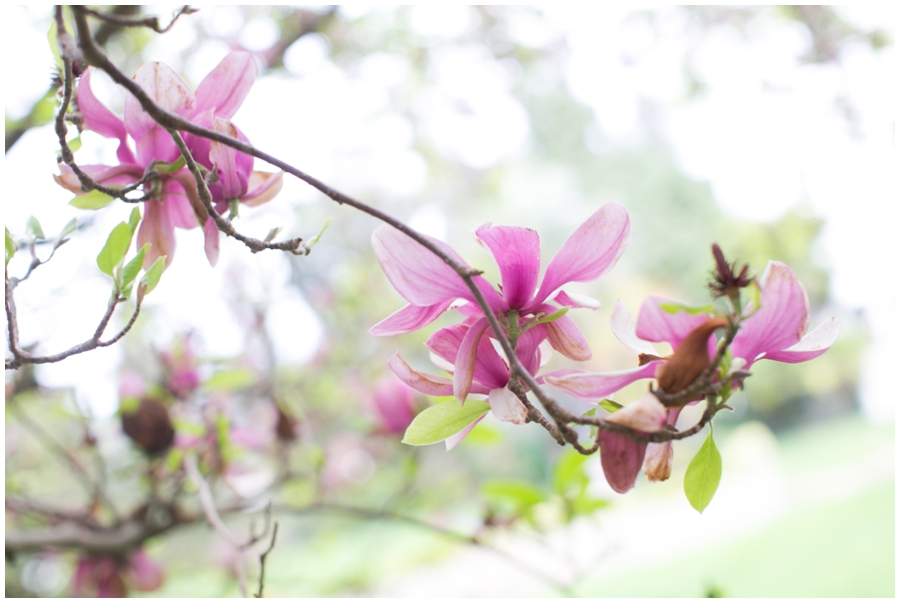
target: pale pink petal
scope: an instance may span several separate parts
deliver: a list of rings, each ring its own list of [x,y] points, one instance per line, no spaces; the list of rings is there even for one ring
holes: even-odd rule
[[[179,156],[179,152],[168,132],[156,123],[150,115],[144,111],[139,102],[132,94],[126,94],[124,126],[136,143],[138,161],[140,165],[146,166],[155,161],[172,162]],[[150,62],[144,64],[135,75],[133,79],[156,104],[167,110],[185,117],[194,110],[195,101],[194,94],[184,82],[171,68],[160,62]]]
[[[576,308],[597,309],[601,307],[601,305],[599,301],[588,296],[575,294],[566,293],[564,290],[560,290],[558,294],[552,300],[562,306],[567,306]]]
[[[169,266],[174,256],[175,246],[175,240],[174,227],[170,221],[169,214],[165,209],[162,201],[144,202],[145,211],[137,235],[137,249],[150,242],[151,246],[147,251],[144,257],[143,266],[147,270],[159,257],[166,255],[165,266]]]
[[[127,133],[123,121],[115,115],[96,98],[90,87],[90,79],[94,68],[88,67],[80,78],[77,91],[77,104],[83,118],[83,126],[87,129],[92,130],[107,138],[115,138],[121,141],[116,155],[121,163],[134,164],[135,158],[127,142]]]
[[[686,336],[702,324],[709,320],[710,316],[706,314],[691,315],[683,310],[673,314],[660,309],[660,304],[669,303],[683,305],[682,302],[658,296],[651,296],[646,299],[642,305],[637,321],[636,336],[641,339],[652,342],[669,342],[674,350]],[[714,353],[715,345],[714,340],[711,336],[712,344],[712,353]]]
[[[179,228],[188,229],[196,228],[200,223],[192,205],[189,199],[184,193],[184,189],[179,181],[171,179],[167,179],[164,183],[163,190],[164,205],[169,215],[169,219],[172,225]]]
[[[633,488],[638,474],[642,466],[647,444],[636,442],[626,435],[617,433],[601,431],[599,435],[601,464],[608,483],[616,492],[623,494]]]
[[[445,441],[446,450],[449,451],[456,447],[472,430],[486,416],[486,413],[474,421],[464,429],[456,434],[447,438]]]
[[[280,171],[275,173],[264,172],[260,171],[253,171],[249,176],[247,193],[241,198],[241,202],[248,206],[252,207],[264,204],[276,196],[282,188],[284,172]]]
[[[628,214],[624,207],[617,203],[611,202],[604,205],[584,222],[569,238],[553,258],[548,266],[539,290],[530,306],[536,306],[541,303],[554,291],[568,282],[587,282],[595,280],[610,270],[615,264],[624,251],[630,236],[630,223]]]
[[[521,401],[508,389],[504,387],[491,390],[488,399],[493,414],[502,421],[509,422],[518,425],[523,425],[526,421],[528,411]]]
[[[639,431],[650,433],[659,431],[666,422],[669,414],[667,409],[654,394],[648,392],[643,396],[604,418],[608,422],[618,424]]]
[[[415,412],[416,395],[412,389],[393,375],[387,375],[376,383],[372,397],[372,404],[380,423],[383,432],[396,434],[403,433],[413,420]]]
[[[196,95],[197,103],[196,112],[214,109],[216,115],[228,119],[232,118],[249,92],[257,76],[258,70],[255,59],[250,53],[243,51],[232,51],[205,77],[198,87]]]
[[[410,367],[399,355],[399,353],[395,353],[388,361],[388,365],[397,377],[407,385],[418,391],[429,395],[440,396],[452,395],[453,391],[453,385],[450,379],[427,374],[416,371]]]
[[[453,386],[454,394],[460,402],[464,402],[470,390],[476,366],[478,345],[484,332],[489,327],[486,319],[482,318],[475,321],[463,337],[456,360],[454,364],[456,368],[453,379]]]
[[[784,350],[773,352],[767,352],[763,358],[788,363],[798,363],[813,359],[823,354],[837,341],[841,330],[840,324],[834,317],[820,325],[814,330],[807,334],[796,344]]]
[[[383,336],[396,335],[410,332],[426,326],[432,322],[448,308],[452,300],[447,300],[430,306],[415,306],[410,303],[369,329],[370,334],[376,336]]]
[[[583,334],[572,319],[566,314],[554,320],[543,324],[546,330],[547,338],[553,348],[568,358],[578,361],[585,361],[590,359],[592,355],[589,345]],[[538,308],[538,311],[543,312],[548,315],[558,310],[553,305],[545,304]]]
[[[204,226],[204,230],[205,252],[211,267],[215,267],[218,261],[219,255],[219,230],[212,218],[213,217],[209,217]]]
[[[800,341],[806,331],[809,321],[809,304],[806,292],[789,267],[782,262],[770,261],[760,281],[762,292],[760,309],[743,323],[731,347],[734,357],[744,358],[750,366],[760,354],[777,352],[790,347]]]
[[[475,236],[491,251],[501,271],[503,297],[511,308],[522,308],[530,301],[536,289],[540,267],[540,243],[538,234],[532,230],[520,227],[508,226],[493,227],[488,223],[476,229]]]
[[[640,379],[651,378],[655,376],[657,366],[664,364],[663,360],[649,362],[643,366],[621,371],[598,373],[579,372],[575,373],[564,373],[560,371],[554,371],[545,375],[544,380],[547,384],[561,391],[584,401],[596,402],[609,395]]]
[[[145,591],[151,591],[156,590],[161,587],[164,579],[164,571],[161,565],[157,564],[148,557],[141,547],[130,554],[129,559],[129,565],[131,573],[131,582],[138,590]]]
[[[617,301],[609,321],[611,329],[615,337],[628,349],[637,355],[643,354],[658,355],[657,351],[650,343],[639,338],[636,333],[636,323],[632,316],[620,301]]]
[[[652,483],[664,481],[670,477],[672,468],[673,454],[673,450],[672,441],[661,443],[649,443],[646,450],[643,466],[643,471],[648,480]]]
[[[228,200],[241,197],[247,190],[248,174],[252,170],[253,158],[217,141],[210,141],[210,162],[218,168],[219,179],[216,183],[217,193],[212,196],[216,200]],[[238,135],[238,130],[230,121],[217,117],[213,121],[213,131],[237,139]]]
[[[388,279],[404,299],[416,305],[427,306],[460,297],[474,302],[474,298],[463,280],[454,270],[426,248],[395,228],[386,225],[378,228],[373,232],[372,243],[375,254]],[[475,282],[486,298],[492,309],[505,312],[509,307],[482,277],[476,277]],[[445,244],[429,237],[432,242],[451,257],[464,264],[457,254]]]
[[[133,164],[124,164],[116,166],[94,165],[78,166],[94,180],[102,184],[111,185],[127,185],[139,180],[143,174],[143,169]],[[78,195],[86,194],[87,191],[82,190],[80,181],[68,165],[60,164],[61,175],[52,175],[56,183],[70,191]]]

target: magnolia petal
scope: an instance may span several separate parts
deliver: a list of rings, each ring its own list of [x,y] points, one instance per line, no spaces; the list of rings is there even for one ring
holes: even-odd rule
[[[562,306],[567,306],[576,308],[597,309],[601,307],[601,303],[597,300],[588,296],[576,294],[567,294],[564,290],[560,290],[558,294],[552,300]]]
[[[165,268],[170,265],[174,256],[176,242],[174,228],[170,220],[169,213],[165,208],[163,202],[157,201],[144,202],[145,210],[137,235],[137,249],[141,248],[145,244],[150,243],[151,245],[144,256],[143,267],[146,271],[161,256],[166,255]]]
[[[666,422],[669,414],[667,409],[654,394],[649,392],[640,398],[605,417],[605,421],[627,427],[639,431],[650,433],[659,431]]]
[[[85,165],[79,167],[94,180],[102,184],[113,185],[123,185],[130,184],[140,179],[143,174],[142,168],[133,164],[124,164],[117,166],[93,165]],[[60,165],[61,174],[53,176],[55,182],[64,188],[78,195],[87,193],[81,187],[80,181],[68,165]]]
[[[637,355],[644,354],[653,355],[657,355],[657,351],[650,342],[644,340],[639,338],[636,333],[636,324],[634,319],[621,302],[617,301],[609,321],[610,327],[615,337],[628,349]]]
[[[456,434],[447,438],[445,442],[446,449],[448,452],[457,446],[472,430],[488,414],[484,414],[464,429]]]
[[[833,317],[831,319],[821,324],[814,330],[804,336],[799,342],[787,349],[775,352],[768,352],[763,358],[788,363],[798,363],[813,359],[825,353],[837,340],[841,331],[840,323]]]
[[[183,191],[191,206],[198,224],[205,224],[209,214],[199,197],[197,187],[197,183],[193,175],[188,170],[182,170],[170,176],[175,180],[179,182]]]
[[[657,366],[664,364],[663,360],[649,362],[642,366],[620,371],[600,373],[593,373],[569,370],[559,371],[553,371],[544,375],[544,381],[549,385],[565,393],[582,400],[595,403],[599,400],[611,394],[640,379],[654,378]]]
[[[460,323],[443,328],[434,333],[425,343],[425,347],[447,362],[454,366],[456,361],[462,341],[469,329],[470,324]]]
[[[204,237],[205,243],[204,247],[210,266],[215,267],[218,261],[219,255],[219,231],[211,216],[209,217],[204,225]]]
[[[217,166],[219,177],[217,182],[219,195],[214,195],[214,200],[227,200],[241,197],[247,190],[247,183],[252,166],[253,159],[231,147],[216,141],[211,141],[209,154],[212,164]],[[213,121],[213,130],[221,134],[238,139],[238,130],[230,121],[217,117]],[[239,157],[244,157],[245,161],[239,161]]]
[[[648,444],[636,442],[626,435],[617,433],[600,431],[599,435],[601,464],[608,483],[616,492],[623,494],[633,488],[638,474],[640,472],[646,449]]]
[[[128,564],[131,581],[135,588],[142,591],[152,591],[161,587],[164,579],[164,571],[162,566],[151,560],[141,548],[134,550],[129,556]]]
[[[809,303],[805,290],[789,267],[782,262],[770,261],[760,281],[762,292],[760,309],[743,323],[732,345],[731,350],[734,356],[746,359],[749,366],[761,354],[765,352],[768,358],[773,353],[789,348],[800,341],[808,327],[809,319]]]
[[[460,402],[464,402],[471,388],[477,359],[477,351],[482,335],[488,326],[487,319],[482,318],[475,321],[463,337],[456,360],[454,364],[456,368],[453,378],[453,393]]]
[[[172,162],[180,155],[170,134],[147,113],[143,109],[136,97],[126,94],[124,122],[127,131],[136,142],[138,163],[145,166],[155,161]],[[150,62],[144,64],[133,77],[135,81],[151,99],[162,108],[185,117],[194,110],[195,104],[194,94],[181,78],[168,66],[159,62]]]
[[[507,364],[498,351],[499,344],[495,345],[496,341],[488,336],[483,336],[478,343],[476,363],[473,374],[473,382],[484,385],[490,389],[503,388],[508,384],[510,377],[510,372]]]
[[[445,311],[451,302],[446,301],[430,306],[416,306],[408,304],[369,329],[370,334],[376,336],[391,336],[410,332],[426,326],[432,322]]]
[[[491,390],[488,399],[493,414],[502,421],[509,422],[520,426],[526,422],[528,411],[521,401],[507,388],[504,387]]]
[[[566,314],[554,320],[544,324],[548,340],[553,348],[568,358],[578,361],[586,361],[591,359],[592,355],[588,342],[573,320]],[[538,309],[548,315],[556,311],[556,308],[548,304],[544,304]]]
[[[256,79],[258,72],[256,61],[250,53],[243,51],[232,51],[206,76],[197,88],[196,99],[197,104],[196,111],[204,111],[214,109],[216,115],[228,119],[234,116],[249,92]]]
[[[541,353],[541,347],[547,340],[547,330],[545,324],[540,324],[533,327],[521,335],[518,340],[515,351],[517,356],[524,367],[533,376],[544,363],[543,358],[546,354]]]
[[[646,299],[642,305],[637,321],[636,330],[637,338],[652,342],[668,342],[674,349],[693,331],[709,319],[711,315],[705,314],[692,315],[683,310],[674,314],[664,311],[659,305],[666,303],[683,304],[683,302],[659,296],[651,296]],[[715,341],[711,338],[710,356],[715,353]]]
[[[617,203],[611,202],[604,205],[584,222],[569,238],[553,258],[548,266],[539,290],[530,306],[536,306],[541,303],[556,289],[568,282],[587,282],[595,280],[610,270],[616,263],[624,251],[630,236],[630,223],[628,214],[624,207]]]
[[[388,365],[397,377],[407,385],[418,391],[429,395],[440,396],[447,396],[453,394],[453,384],[449,379],[420,372],[414,370],[400,357],[399,353],[395,353],[388,361]]]
[[[474,302],[474,298],[463,280],[449,265],[407,235],[392,227],[386,225],[378,228],[373,232],[372,243],[375,254],[387,278],[404,299],[416,305],[427,306],[460,297]],[[491,308],[497,311],[506,311],[509,307],[482,277],[475,277],[475,282],[485,296]],[[465,265],[462,259],[447,245],[435,239],[428,237],[431,242],[457,261]]]
[[[245,196],[241,198],[241,202],[250,207],[261,205],[269,201],[279,193],[283,185],[283,171],[272,173],[260,171],[255,171],[250,174],[248,182],[248,191]]]
[[[649,443],[646,450],[643,466],[643,472],[649,481],[654,483],[667,480],[671,476],[673,456],[673,450],[672,441],[661,443]]]
[[[179,181],[171,179],[167,179],[164,183],[163,188],[163,205],[168,213],[171,224],[175,227],[185,229],[191,229],[196,227],[201,224],[188,197],[183,193],[185,192]]]
[[[135,158],[127,142],[127,132],[123,121],[115,115],[96,98],[91,89],[90,81],[94,68],[87,68],[79,80],[77,92],[77,100],[78,108],[83,118],[83,126],[107,138],[115,138],[121,141],[116,155],[121,163],[135,164]]]
[[[537,286],[540,267],[540,242],[538,234],[534,230],[513,226],[493,226],[487,223],[478,228],[475,233],[476,237],[490,250],[501,271],[503,297],[511,308],[523,308],[531,299]]]

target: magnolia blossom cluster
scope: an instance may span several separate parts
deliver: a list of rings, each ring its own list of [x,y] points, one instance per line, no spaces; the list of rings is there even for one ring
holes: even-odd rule
[[[180,153],[170,133],[148,114],[133,95],[127,93],[123,120],[118,117],[96,99],[91,87],[94,68],[88,68],[81,77],[77,87],[76,100],[83,128],[119,141],[117,153],[118,166],[86,165],[81,167],[94,181],[107,186],[125,186],[140,181],[150,169],[155,169],[158,175],[144,183],[144,213],[137,237],[137,245],[152,244],[144,257],[144,267],[149,268],[158,257],[166,256],[166,267],[172,262],[175,248],[174,228],[190,229],[200,225],[204,230],[206,254],[211,265],[216,265],[219,253],[219,236],[217,227],[199,199],[194,177],[184,166],[177,169]],[[133,77],[151,99],[164,109],[209,129],[246,142],[247,138],[231,121],[257,77],[257,66],[252,54],[236,50],[225,57],[202,81],[195,92],[169,67],[159,62],[145,63]],[[274,197],[281,188],[283,174],[253,171],[253,158],[221,143],[186,133],[185,142],[196,162],[207,170],[216,172],[209,187],[217,214],[238,202],[250,206],[262,204]],[[69,166],[61,165],[61,174],[54,177],[57,183],[78,195],[86,194],[79,179]]]
[[[560,288],[570,282],[593,282],[611,269],[625,250],[630,234],[629,215],[621,205],[609,202],[587,219],[566,242],[550,262],[539,285],[540,254],[538,233],[519,227],[483,225],[474,232],[477,239],[491,251],[500,269],[502,284],[498,292],[482,276],[473,279],[504,330],[522,366],[540,382],[593,405],[639,379],[656,379],[661,392],[673,394],[689,386],[709,363],[717,348],[716,332],[730,323],[712,310],[688,312],[678,301],[651,296],[643,304],[637,322],[618,301],[609,322],[615,337],[638,357],[638,367],[601,373],[565,368],[538,375],[552,348],[571,360],[586,361],[592,357],[587,340],[566,312],[570,308],[598,308],[596,300],[577,297]],[[369,330],[373,335],[394,335],[423,328],[451,307],[463,317],[459,323],[439,330],[425,342],[433,361],[452,375],[452,379],[415,371],[396,353],[388,364],[401,380],[418,391],[435,396],[453,395],[462,403],[470,396],[486,396],[492,413],[500,420],[523,425],[529,418],[525,404],[509,387],[511,372],[485,316],[471,292],[454,270],[425,248],[397,230],[384,225],[373,233],[373,247],[386,276],[409,304]],[[833,318],[808,334],[809,304],[805,291],[788,266],[772,260],[758,283],[761,293],[758,307],[746,310],[730,349],[732,359],[728,379],[763,359],[794,363],[809,360],[822,354],[836,341],[840,327]],[[599,437],[601,463],[610,486],[621,494],[632,488],[642,467],[651,481],[667,480],[671,472],[672,442],[644,444],[626,434],[600,430]],[[668,408],[651,392],[603,418],[640,434],[655,433],[675,425],[684,404]],[[451,450],[484,415],[444,441]],[[660,357],[651,342],[669,342],[675,352],[669,357]],[[735,280],[741,287],[749,285],[745,269]],[[459,257],[441,241],[433,242],[455,259]],[[740,299],[732,283],[726,294]]]

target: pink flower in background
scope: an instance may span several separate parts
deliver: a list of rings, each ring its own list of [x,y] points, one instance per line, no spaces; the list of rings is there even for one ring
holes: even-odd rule
[[[387,375],[378,381],[375,385],[370,404],[376,415],[382,432],[389,434],[403,434],[413,419],[415,414],[417,398],[415,391],[392,375]]]
[[[257,75],[256,60],[247,52],[232,52],[202,81],[195,95],[178,75],[162,62],[145,63],[133,78],[160,107],[180,116],[246,140],[229,121],[243,101]],[[90,85],[93,69],[89,68],[82,76],[77,89],[77,103],[83,118],[83,126],[106,137],[119,139],[118,166],[89,165],[80,167],[96,181],[106,185],[126,185],[138,181],[148,168],[159,161],[170,165],[181,156],[169,133],[147,114],[133,95],[126,95],[124,120],[117,117],[96,99]],[[174,228],[194,228],[205,211],[199,201],[193,176],[185,168],[159,177],[145,184],[144,190],[152,193],[155,199],[147,202],[137,238],[137,245],[152,244],[144,258],[144,268],[148,267],[158,258],[166,254],[166,266],[171,263],[175,248]],[[188,137],[187,143],[198,162],[211,169],[214,164],[218,166],[219,183],[215,186],[214,200],[226,203],[233,198],[252,204],[262,203],[274,196],[280,186],[281,174],[251,173],[253,159],[217,144],[214,149],[208,141],[199,142],[195,137]],[[79,195],[84,194],[77,178],[68,166],[62,165],[60,175],[54,177],[58,184]],[[218,255],[218,238],[206,232],[207,256],[214,265]],[[134,141],[136,153],[129,147],[128,137]]]
[[[552,299],[558,306],[546,302],[555,291],[567,283],[593,281],[610,270],[624,251],[630,235],[629,217],[625,209],[617,203],[607,203],[585,221],[566,242],[549,264],[539,287],[540,259],[539,237],[535,231],[518,227],[484,225],[475,230],[477,239],[491,251],[499,265],[502,282],[500,294],[481,277],[474,279],[493,312],[511,318],[514,314],[520,320],[553,314],[562,307],[597,307],[595,300],[581,301],[561,290]],[[369,330],[374,335],[394,335],[418,329],[430,323],[460,298],[465,301],[457,309],[470,319],[465,322],[466,331],[458,347],[457,357],[449,360],[455,365],[453,394],[460,400],[465,399],[472,384],[477,352],[489,325],[464,281],[444,262],[400,231],[383,225],[372,234],[373,248],[388,279],[409,304]],[[588,360],[592,355],[583,334],[568,316],[562,316],[544,325],[546,338],[555,349],[573,360]],[[463,262],[451,249],[442,243],[433,241],[451,256]]]
[[[140,547],[131,552],[124,561],[108,555],[84,555],[78,559],[72,585],[72,594],[76,596],[107,598],[119,598],[128,596],[128,586],[141,591],[155,591],[163,584],[164,572],[162,567],[150,559]]]

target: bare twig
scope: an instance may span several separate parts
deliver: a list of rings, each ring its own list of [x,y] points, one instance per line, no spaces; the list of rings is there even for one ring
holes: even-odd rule
[[[109,23],[124,27],[146,27],[158,33],[165,33],[172,27],[181,15],[191,15],[199,10],[186,5],[177,11],[167,26],[160,28],[158,17],[134,18],[134,19],[115,14],[96,11],[85,7],[84,12],[94,17]]]
[[[267,556],[274,548],[276,540],[278,528],[278,524],[277,520],[274,524],[270,543],[268,547],[260,556],[260,574],[258,591],[254,596],[257,598],[263,598],[263,594],[265,574],[265,564]]]

